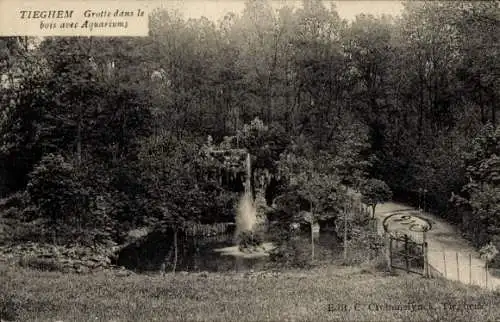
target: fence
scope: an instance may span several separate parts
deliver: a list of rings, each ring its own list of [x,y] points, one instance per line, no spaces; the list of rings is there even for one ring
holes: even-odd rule
[[[500,287],[500,282],[498,278],[492,276],[487,266],[483,264],[483,261],[476,257],[471,253],[464,254],[464,253],[441,250],[442,251],[432,250],[429,255],[433,270],[433,276],[439,276],[448,279],[471,285],[475,285],[489,289],[495,290]]]
[[[474,285],[493,290],[500,290],[500,279],[491,275],[488,268],[480,258],[471,253],[463,253],[436,249],[427,244],[426,232],[389,232],[384,229],[384,232],[389,239],[388,244],[388,264],[389,268],[401,269],[411,273],[415,273],[432,278],[442,277],[451,280],[458,281],[465,284]],[[418,260],[423,261],[425,267],[421,271],[412,266],[411,260],[417,261]],[[412,255],[408,249],[421,247],[422,251]],[[394,263],[394,259],[398,257],[402,258],[404,262]]]
[[[206,237],[211,236],[215,236],[223,234],[235,232],[234,231],[236,227],[235,223],[229,222],[218,223],[212,224],[206,224],[190,223],[190,222],[185,225],[184,230],[187,236],[202,236]]]
[[[435,245],[427,242],[427,231],[432,229],[432,224],[424,218],[420,217],[417,212],[406,210],[396,211],[382,219],[377,217],[377,223],[372,224],[377,227],[378,234],[386,237],[386,254],[389,269],[400,269],[412,273],[416,273],[431,278],[435,278],[442,277],[450,280],[454,280],[465,284],[481,286],[491,290],[500,290],[500,278],[492,276],[490,271],[481,259],[472,253],[464,253],[448,251],[436,249]],[[423,261],[423,268],[418,265],[412,266],[412,261]],[[422,249],[416,254],[411,254],[411,248]],[[401,232],[398,228],[402,228]]]
[[[429,263],[427,263],[428,276],[426,277],[432,278],[436,278],[443,277],[443,274],[432,265]]]

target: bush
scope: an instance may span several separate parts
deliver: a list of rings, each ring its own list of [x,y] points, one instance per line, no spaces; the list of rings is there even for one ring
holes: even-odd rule
[[[4,234],[2,242],[9,244],[15,244],[27,242],[32,241],[43,242],[47,242],[51,241],[52,237],[51,231],[46,228],[44,222],[37,221],[30,223],[16,221],[8,224],[8,229],[6,229],[7,234]]]
[[[364,261],[360,263],[361,271],[362,273],[375,274],[379,272],[386,272],[388,271],[387,260],[384,254],[379,254],[375,257]]]
[[[29,268],[41,271],[59,272],[63,271],[63,265],[58,261],[53,259],[33,257],[24,257],[19,261],[19,265],[24,268]]]
[[[377,204],[382,203],[388,201],[392,198],[393,194],[389,186],[383,181],[376,179],[370,179],[362,184],[361,188],[362,198],[362,202],[372,207],[373,213]]]
[[[23,191],[24,192],[17,192],[1,200],[0,201],[0,211],[2,211],[2,217],[10,219],[16,219],[24,221],[29,220],[31,218],[29,213],[26,213],[23,211],[29,207],[29,197],[27,193]]]
[[[80,183],[77,173],[72,164],[64,160],[63,156],[50,154],[43,158],[30,175],[30,179],[27,186],[27,192],[33,204],[37,206],[41,217],[49,219],[53,222],[67,222],[73,219],[78,218],[80,222],[88,212],[89,204],[89,200],[88,193]]]
[[[16,192],[1,200],[0,201],[0,208],[6,209],[13,208],[23,208],[26,204],[28,201],[28,197],[27,193],[23,191],[24,192]]]
[[[250,231],[246,231],[244,232],[240,232],[238,236],[239,243],[238,241],[238,243],[240,251],[252,251],[256,249],[262,245],[263,241],[263,236],[259,233]]]
[[[349,255],[347,264],[358,264],[370,262],[380,256],[383,256],[383,251],[385,243],[384,239],[376,233],[363,228],[349,240],[347,242]]]
[[[362,228],[370,224],[370,217],[366,213],[362,212],[355,212],[348,215],[347,222],[347,238],[350,239],[353,237],[353,232],[361,230],[365,228]],[[341,215],[336,218],[334,222],[335,224],[335,232],[339,238],[343,238],[344,234],[344,220],[345,222],[344,216]]]
[[[276,248],[271,251],[270,256],[270,260],[278,264],[283,265],[287,267],[295,267],[304,268],[310,266],[311,252],[311,247],[309,242],[305,242],[298,236],[296,236],[282,241]]]
[[[298,229],[292,230],[289,225],[278,224],[271,227],[271,231],[275,237],[274,241],[277,246],[270,253],[270,260],[279,266],[280,265],[291,267],[303,268],[310,267],[311,253],[311,246],[309,237],[303,237]]]

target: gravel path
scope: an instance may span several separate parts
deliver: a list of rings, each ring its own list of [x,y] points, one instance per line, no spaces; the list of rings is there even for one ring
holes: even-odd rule
[[[480,257],[478,252],[463,238],[458,230],[441,219],[429,213],[421,213],[419,216],[428,220],[432,225],[431,230],[427,232],[427,237],[429,256],[429,264],[433,267],[447,279],[459,281],[463,283],[477,285],[491,289],[500,289],[500,279],[486,273],[485,268],[485,262]],[[415,213],[419,210],[403,204],[390,202],[377,206],[375,215],[379,220],[379,231],[383,230],[381,224],[384,218],[394,213]],[[458,266],[457,263],[457,255],[458,257]]]

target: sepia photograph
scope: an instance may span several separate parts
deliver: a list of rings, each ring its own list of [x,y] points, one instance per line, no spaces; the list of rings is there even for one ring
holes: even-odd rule
[[[0,322],[161,321],[344,321],[355,322],[500,321],[500,1],[163,0],[41,1],[0,0]]]

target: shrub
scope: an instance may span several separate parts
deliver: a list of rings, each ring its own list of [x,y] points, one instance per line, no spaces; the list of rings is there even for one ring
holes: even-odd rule
[[[356,209],[349,212],[347,216],[347,239],[351,239],[355,233],[364,230],[369,230],[369,225],[373,224],[371,217],[366,211],[360,209],[358,210]],[[339,238],[343,239],[344,233],[344,223],[345,219],[343,213],[334,219],[335,229],[336,234]]]
[[[1,200],[0,201],[0,208],[6,209],[13,208],[22,208],[27,204],[29,197],[28,199],[28,194],[24,191],[22,192],[16,192]]]
[[[24,192],[16,192],[1,200],[0,201],[0,210],[2,213],[2,217],[8,219],[13,219],[21,221],[28,221],[32,219],[30,213],[24,210],[30,207],[29,201],[29,197],[27,193],[23,191]]]
[[[296,229],[294,230],[290,228],[290,225],[275,225],[271,227],[273,233],[277,238],[273,239],[277,246],[270,253],[270,260],[279,266],[280,265],[291,267],[303,268],[310,267],[311,255],[311,247],[309,235],[306,237],[302,236],[300,230]]]
[[[375,209],[377,204],[385,202],[391,199],[393,194],[391,190],[387,184],[383,181],[376,179],[370,179],[363,183],[361,188],[362,198],[362,202],[372,207],[373,214],[375,213]]]
[[[348,264],[359,264],[369,262],[373,260],[378,257],[383,255],[383,250],[385,243],[384,239],[376,233],[363,228],[364,229],[360,229],[359,233],[353,234],[352,238],[347,241],[348,249],[349,253]]]
[[[68,221],[75,218],[82,219],[88,212],[89,200],[88,193],[80,183],[77,173],[72,164],[64,160],[63,156],[50,154],[43,158],[30,175],[30,179],[27,187],[27,191],[31,201],[38,207],[41,217],[49,219],[53,222]]]
[[[259,233],[251,231],[247,231],[243,232],[240,232],[238,236],[238,240],[239,240],[238,244],[241,251],[251,251],[257,249],[262,244],[263,240],[263,236]]]
[[[58,272],[63,271],[63,265],[59,262],[57,260],[45,258],[31,257],[23,257],[19,262],[20,267],[29,268],[41,271],[56,271]]]
[[[295,236],[283,241],[274,249],[270,253],[270,260],[278,264],[283,265],[287,267],[297,267],[304,268],[309,266],[311,257],[311,247],[309,242],[304,242],[299,236]]]
[[[51,241],[52,236],[51,231],[46,228],[43,222],[38,221],[27,223],[17,221],[9,225],[8,233],[4,237],[4,242],[14,244],[27,242],[31,241],[44,242]]]
[[[377,272],[381,272],[387,271],[387,260],[384,255],[383,253],[379,253],[376,257],[366,260],[359,265],[362,267],[362,272],[366,273],[370,273],[372,274]]]

